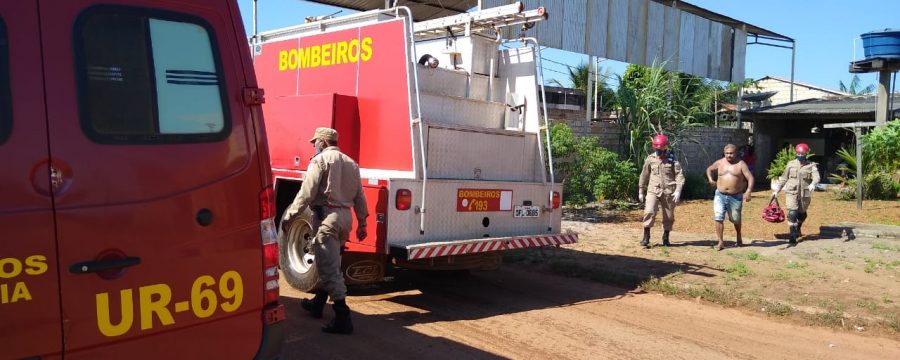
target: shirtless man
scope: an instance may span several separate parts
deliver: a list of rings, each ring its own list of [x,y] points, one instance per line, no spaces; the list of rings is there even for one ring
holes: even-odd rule
[[[716,248],[721,251],[724,247],[723,234],[725,213],[728,213],[729,220],[733,223],[736,233],[736,246],[742,246],[741,229],[741,217],[742,201],[750,202],[752,189],[754,185],[754,178],[745,162],[737,158],[737,147],[731,143],[724,147],[724,157],[716,161],[707,168],[706,175],[710,185],[716,188],[715,196],[713,205],[718,241]],[[713,180],[712,171],[717,171],[717,179]]]

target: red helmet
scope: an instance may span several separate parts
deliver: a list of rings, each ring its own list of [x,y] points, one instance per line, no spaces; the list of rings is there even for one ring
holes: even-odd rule
[[[652,141],[652,147],[655,149],[662,150],[666,148],[668,141],[668,137],[662,134],[659,134],[655,136],[654,137]]]
[[[795,146],[795,151],[797,154],[801,154],[805,155],[807,154],[809,150],[809,146],[807,144],[803,143],[800,143]]]

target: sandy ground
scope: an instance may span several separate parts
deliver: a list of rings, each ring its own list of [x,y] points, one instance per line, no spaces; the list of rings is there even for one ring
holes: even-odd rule
[[[562,229],[581,233],[578,245],[507,252],[501,270],[460,275],[397,271],[392,282],[364,288],[352,288],[348,298],[357,332],[352,337],[321,334],[319,326],[333,315],[329,307],[324,320],[308,318],[298,301],[311,295],[295,291],[282,281],[282,300],[288,309],[288,333],[283,354],[285,358],[386,359],[408,358],[639,359],[671,358],[680,359],[898,359],[900,354],[900,241],[861,239],[850,241],[819,238],[818,225],[842,220],[900,224],[900,202],[866,202],[866,211],[856,212],[854,202],[835,202],[817,192],[803,242],[790,248],[784,238],[787,226],[764,223],[759,218],[766,193],[761,193],[745,210],[745,247],[716,252],[709,201],[697,200],[680,204],[672,247],[639,248],[640,211],[613,212],[591,209],[568,212]],[[667,292],[665,287],[650,288],[648,280],[680,290]],[[654,229],[653,242],[659,245],[660,229]],[[733,228],[726,228],[726,239],[733,240]]]
[[[303,357],[344,359],[420,358],[437,359],[483,358],[564,359],[638,359],[661,358],[684,359],[764,359],[787,358],[844,359],[900,359],[900,341],[821,328],[800,326],[703,302],[626,290],[593,282],[532,271],[514,264],[493,272],[477,272],[467,276],[424,275],[412,272],[398,274],[393,282],[366,289],[355,289],[348,299],[356,329],[352,336],[321,334],[318,326],[333,315],[329,308],[323,320],[309,318],[299,306],[299,299],[310,296],[282,286],[282,302],[288,307],[288,331],[283,354],[289,360]]]
[[[678,205],[672,239],[673,247],[659,247],[661,233],[660,224],[653,229],[651,242],[657,245],[649,250],[638,247],[643,228],[639,221],[640,211],[614,212],[591,209],[569,212],[563,228],[580,233],[580,243],[567,248],[534,251],[526,255],[524,262],[552,268],[556,273],[634,286],[654,277],[680,287],[711,289],[714,302],[741,306],[760,313],[767,302],[787,307],[791,310],[780,309],[781,315],[790,312],[816,315],[795,317],[800,323],[837,327],[855,331],[874,332],[900,339],[900,240],[858,238],[851,241],[821,237],[818,232],[819,225],[845,221],[866,221],[865,215],[873,222],[892,223],[900,221],[900,202],[865,202],[863,212],[855,211],[855,202],[834,201],[828,193],[816,193],[800,245],[789,247],[786,240],[787,225],[766,223],[759,218],[767,192],[758,192],[755,200],[746,203],[743,227],[745,247],[717,251],[711,248],[716,242],[710,201],[691,201]],[[725,239],[729,245],[734,243],[734,228],[726,222]],[[764,312],[773,312],[771,306]]]

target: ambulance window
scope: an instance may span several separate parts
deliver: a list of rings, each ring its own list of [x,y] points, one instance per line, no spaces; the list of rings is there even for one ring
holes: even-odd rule
[[[12,116],[10,86],[8,51],[8,40],[5,22],[0,18],[0,144],[4,143],[8,137],[11,130],[11,118]]]
[[[213,33],[209,24],[198,18],[178,14],[123,7],[99,6],[85,11],[76,22],[76,65],[79,72],[79,87],[80,112],[82,128],[92,140],[102,143],[174,143],[218,141],[228,136],[231,126],[227,120],[223,74]]]

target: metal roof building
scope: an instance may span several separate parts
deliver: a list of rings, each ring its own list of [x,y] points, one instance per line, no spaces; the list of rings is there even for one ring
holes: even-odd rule
[[[764,179],[768,165],[774,157],[775,153],[786,144],[794,145],[801,142],[809,144],[812,152],[817,155],[812,160],[818,162],[824,180],[826,175],[835,171],[834,155],[839,148],[852,146],[855,142],[852,131],[840,128],[827,130],[823,125],[834,123],[871,122],[875,120],[876,102],[876,95],[867,96],[850,96],[803,100],[772,106],[744,110],[740,112],[742,121],[753,122],[753,143],[755,148],[757,164],[753,174],[759,179]],[[898,95],[892,111],[893,118],[900,118],[900,96]]]

